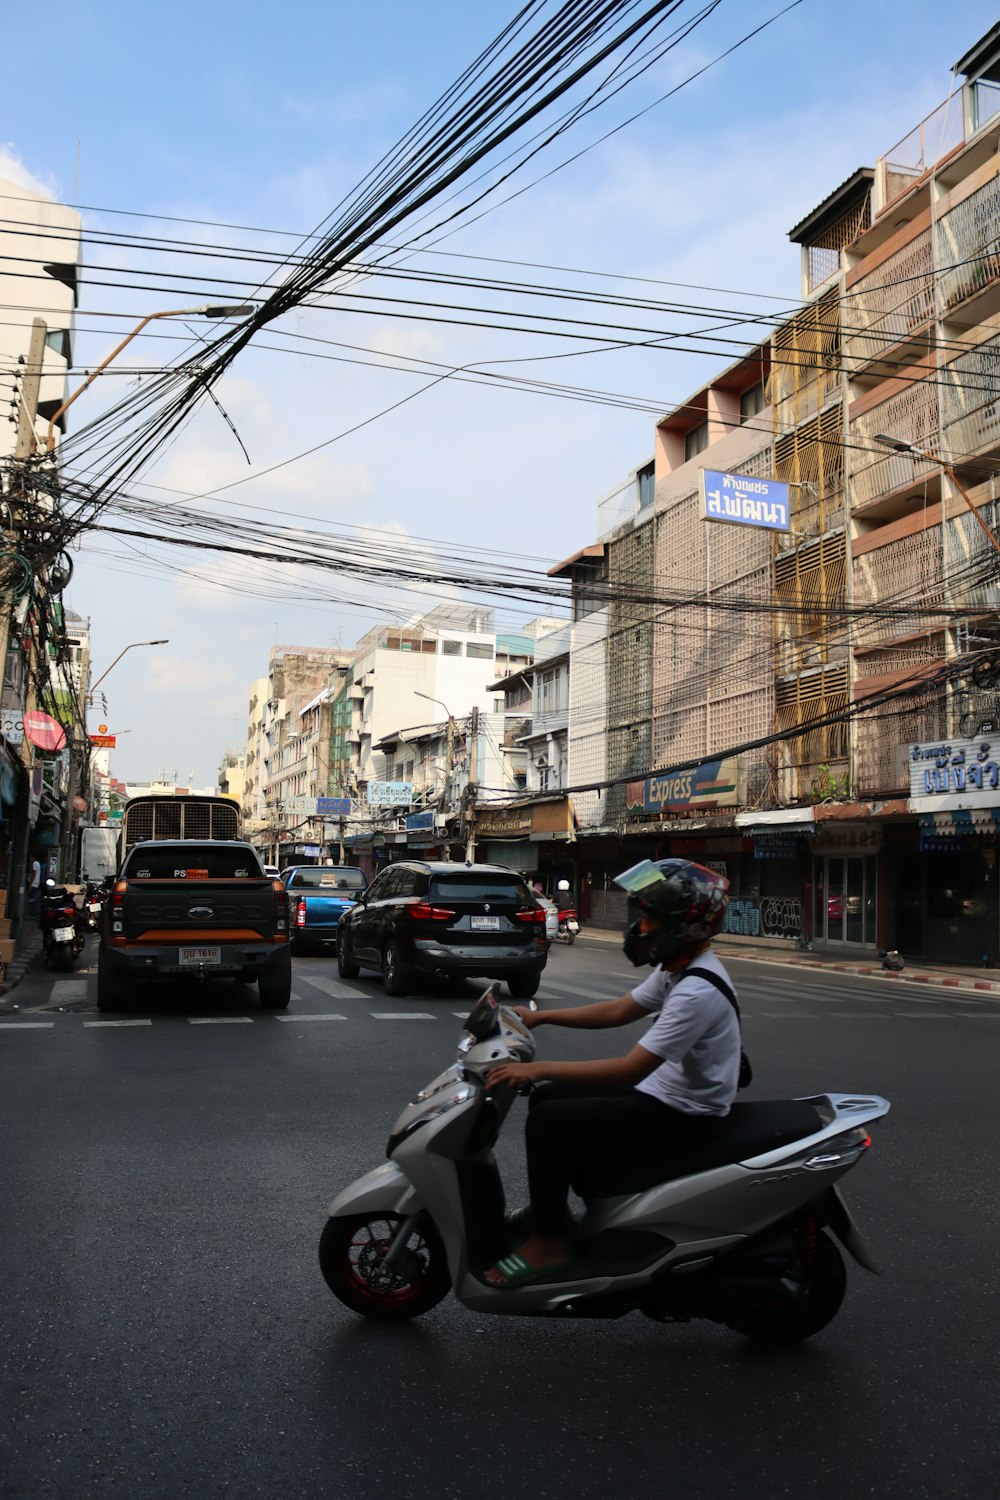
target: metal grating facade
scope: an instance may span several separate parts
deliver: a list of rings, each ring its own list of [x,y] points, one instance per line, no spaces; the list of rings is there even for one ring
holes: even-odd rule
[[[940,218],[935,228],[938,271],[938,294],[942,316],[995,281],[1000,277],[1000,174],[985,184]]]
[[[844,354],[850,370],[860,368],[920,329],[926,329],[935,317],[934,282],[931,235],[929,229],[890,256],[868,274],[853,284],[844,299]]]
[[[891,451],[879,446],[874,440],[876,433],[889,434],[924,449],[936,450],[939,442],[936,373],[932,371],[928,380],[915,380],[896,393],[851,421],[849,430],[852,506],[857,509],[892,491],[913,483],[923,476],[937,472],[936,463],[913,455]]]
[[[972,351],[952,361],[941,370],[941,424],[943,440],[946,451],[954,455],[974,454],[985,448],[1000,448],[1000,334],[985,341]]]
[[[894,615],[880,618],[875,610],[857,621],[855,629],[855,644],[865,646],[915,632],[937,628],[939,622],[927,619],[926,608],[938,603],[946,608],[946,593],[943,578],[943,528],[936,524],[884,544],[855,558],[853,565],[854,600],[858,604],[875,606],[881,601],[892,599]],[[913,604],[915,614],[898,613],[908,601]]]

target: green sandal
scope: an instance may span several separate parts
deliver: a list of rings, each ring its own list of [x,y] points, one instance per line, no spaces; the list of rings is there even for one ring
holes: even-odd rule
[[[493,1286],[500,1290],[512,1289],[555,1278],[570,1267],[572,1263],[571,1256],[557,1263],[540,1267],[532,1266],[519,1253],[514,1253],[499,1260],[492,1269],[500,1272],[505,1278],[503,1283],[499,1284],[487,1281],[486,1284]]]

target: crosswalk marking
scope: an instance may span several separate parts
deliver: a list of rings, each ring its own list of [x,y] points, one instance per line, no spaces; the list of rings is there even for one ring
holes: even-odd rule
[[[344,1021],[348,1020],[347,1016],[332,1013],[318,1014],[302,1013],[304,1014],[286,1014],[276,1015],[273,1019],[284,1022]]]
[[[431,1014],[418,1012],[408,1011],[399,1013],[373,1012],[369,1013],[373,1019],[386,1020],[433,1020],[437,1019]]]
[[[197,1017],[187,1017],[189,1024],[196,1025],[235,1024],[253,1024],[253,1018],[248,1016]]]
[[[136,1019],[129,1019],[84,1021],[83,1025],[88,1028],[121,1028],[147,1026],[152,1026],[152,1020],[148,1018]]]
[[[308,985],[335,999],[341,1000],[345,998],[345,993],[370,998],[371,991],[359,984],[339,979],[335,981],[319,976],[296,975],[298,981]]]
[[[65,1004],[87,998],[87,981],[83,979],[55,981],[52,986],[51,995],[52,1002],[56,1004]]]

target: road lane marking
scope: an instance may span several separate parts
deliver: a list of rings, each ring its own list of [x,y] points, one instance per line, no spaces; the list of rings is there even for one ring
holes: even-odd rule
[[[339,999],[345,998],[345,992],[370,998],[370,991],[359,985],[343,980],[334,981],[321,976],[311,976],[302,974],[296,976],[298,982],[309,985],[332,998]]]
[[[5,1021],[0,1024],[1,1031],[28,1029],[52,1029],[55,1025],[55,1021],[28,1022],[30,1021]]]
[[[936,1012],[900,1011],[898,1010],[893,1012],[894,1015],[906,1018],[915,1019],[949,1019],[952,1013],[942,1011]]]
[[[373,1019],[386,1020],[433,1020],[437,1018],[429,1013],[409,1012],[393,1013],[375,1012],[369,1013]]]
[[[451,1012],[455,1017],[465,1021],[472,1012],[466,1011],[461,1012]]]
[[[348,1019],[345,1015],[331,1013],[323,1014],[285,1014],[273,1016],[277,1021],[284,1022],[344,1021]]]
[[[131,1019],[84,1021],[83,1026],[89,1028],[105,1028],[109,1027],[118,1028],[151,1026],[153,1021],[149,1018],[142,1019]]]
[[[51,1001],[60,1004],[85,999],[87,995],[87,980],[63,980],[54,982],[51,989]]]
[[[193,1017],[186,1017],[190,1025],[236,1024],[253,1024],[253,1018],[248,1016]]]

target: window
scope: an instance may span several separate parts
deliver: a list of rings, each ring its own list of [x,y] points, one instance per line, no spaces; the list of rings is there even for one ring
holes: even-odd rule
[[[494,659],[494,646],[490,643],[469,641],[466,646],[466,655],[469,658],[486,659]]]
[[[503,698],[493,698],[493,710],[494,714],[501,714],[504,712],[505,702]]]
[[[460,640],[442,639],[442,654],[452,656],[461,655],[462,645]]]
[[[685,436],[685,461],[689,461],[707,449],[709,445],[709,431],[708,422],[706,421],[688,432]]]
[[[430,885],[430,900],[445,902],[468,901],[506,901],[518,906],[527,904],[531,898],[526,886],[513,875],[467,875],[463,874],[445,875],[438,874],[432,877]]]
[[[52,329],[45,337],[45,345],[63,358],[69,363],[72,363],[71,356],[71,346],[69,329]]]
[[[325,889],[329,888],[346,891],[357,892],[364,890],[365,882],[361,869],[350,867],[313,867],[298,869],[289,882],[289,888]]]
[[[227,848],[196,844],[143,849],[133,852],[123,869],[123,875],[132,880],[263,879],[263,870],[256,853],[246,847],[235,844]]]
[[[384,771],[384,780],[391,781],[395,779],[395,761],[386,756]]]
[[[561,668],[554,668],[543,672],[537,682],[537,695],[536,712],[541,715],[558,712],[567,709],[567,697],[568,679]]]
[[[745,423],[763,410],[765,403],[763,382],[761,381],[742,393],[740,397],[740,418],[741,424]]]
[[[638,502],[640,511],[650,507],[654,504],[655,478],[654,465],[652,463],[637,471]]]
[[[414,773],[414,767],[415,763],[413,759],[409,759],[404,766],[402,779],[405,781],[412,781]]]

